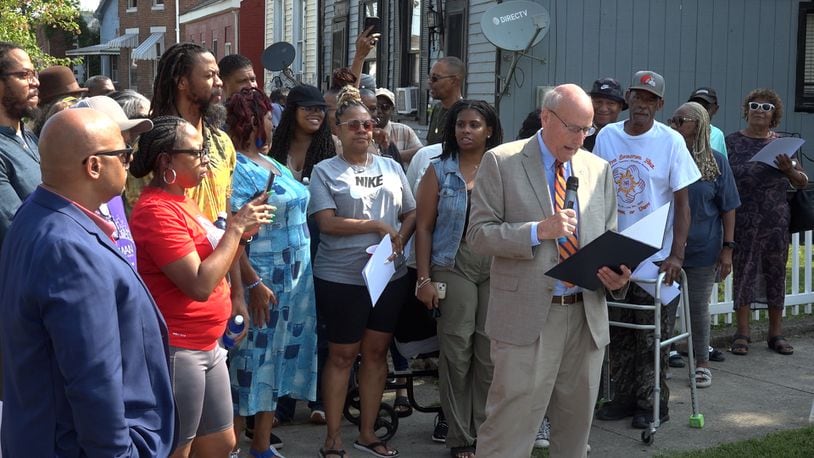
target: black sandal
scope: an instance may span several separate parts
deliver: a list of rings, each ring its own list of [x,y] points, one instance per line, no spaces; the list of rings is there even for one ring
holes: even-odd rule
[[[401,418],[409,417],[413,413],[413,409],[409,401],[408,397],[404,396],[397,396],[394,402],[393,407],[398,417]]]
[[[793,354],[794,350],[792,346],[786,341],[785,337],[781,335],[777,335],[768,339],[767,343],[769,348],[774,351],[782,355],[789,355]]]
[[[735,355],[743,356],[748,354],[749,348],[748,344],[751,343],[751,338],[748,336],[740,334],[736,334],[732,336],[732,341],[730,347],[730,352]],[[743,341],[747,343],[738,342]]]
[[[319,453],[321,458],[326,458],[329,456],[337,456],[341,458],[344,458],[347,452],[343,449],[324,449],[320,448]]]

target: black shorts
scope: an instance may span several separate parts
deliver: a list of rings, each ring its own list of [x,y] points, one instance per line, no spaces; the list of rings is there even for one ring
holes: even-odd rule
[[[327,338],[329,342],[340,344],[356,343],[361,341],[365,328],[386,333],[393,333],[402,307],[407,297],[409,286],[409,281],[406,275],[398,279],[392,280],[384,290],[375,307],[372,306],[369,294],[365,286],[337,283],[316,278],[314,279],[315,295],[317,307],[327,323]]]

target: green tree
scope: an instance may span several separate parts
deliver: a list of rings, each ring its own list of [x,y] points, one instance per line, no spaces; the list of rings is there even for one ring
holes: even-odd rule
[[[36,31],[40,26],[59,29],[75,34],[80,34],[79,19],[79,0],[0,0],[0,41],[9,41],[19,44],[30,56],[36,67],[42,68],[55,64],[69,65],[75,61],[68,59],[58,59],[43,52],[38,45],[36,37]]]

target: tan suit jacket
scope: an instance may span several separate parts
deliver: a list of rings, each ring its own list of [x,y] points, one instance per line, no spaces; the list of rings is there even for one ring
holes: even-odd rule
[[[536,247],[531,247],[531,224],[554,214],[553,205],[543,167],[538,139],[536,135],[529,139],[503,144],[487,152],[481,162],[472,195],[471,210],[467,239],[475,251],[492,257],[489,307],[485,329],[490,338],[515,345],[530,345],[538,338],[548,315],[556,280],[544,274],[559,262],[556,240],[544,240]],[[579,244],[583,246],[610,229],[617,228],[617,195],[610,166],[607,162],[587,151],[580,149],[571,160],[571,174],[579,178],[578,197]],[[583,291],[585,314],[594,342],[599,349],[609,343],[608,315],[604,288],[596,291]]]

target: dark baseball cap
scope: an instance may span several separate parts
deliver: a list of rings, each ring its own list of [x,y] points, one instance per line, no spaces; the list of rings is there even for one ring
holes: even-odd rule
[[[612,78],[602,78],[595,81],[589,94],[592,97],[602,97],[622,103],[622,111],[627,110],[628,106],[624,98],[621,86],[619,82]]]
[[[297,107],[322,106],[326,108],[327,104],[321,92],[316,87],[308,85],[299,85],[290,89],[289,93],[286,100],[286,104]]]
[[[705,101],[711,104],[717,104],[717,95],[716,91],[712,88],[708,87],[699,87],[689,97],[688,101],[692,101],[695,99],[700,99]]]

